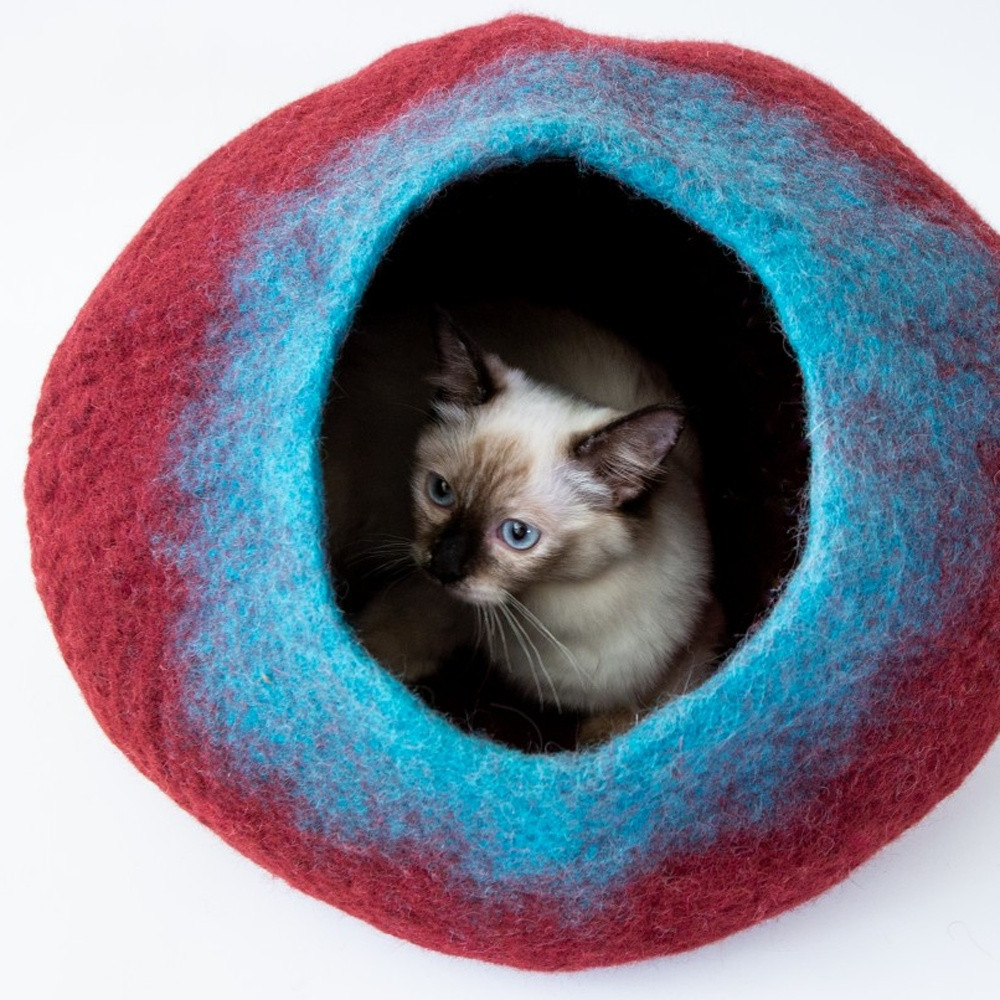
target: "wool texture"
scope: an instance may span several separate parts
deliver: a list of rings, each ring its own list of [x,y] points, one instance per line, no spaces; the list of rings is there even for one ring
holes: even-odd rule
[[[956,788],[1000,729],[1000,582],[993,568],[1000,557],[1000,240],[956,194],[870,117],[827,86],[780,61],[721,44],[637,42],[586,35],[546,20],[516,16],[396,50],[358,74],[276,112],[213,155],[170,193],[94,291],[53,360],[37,411],[25,487],[37,583],[64,656],[99,723],[139,769],[236,848],[299,888],[418,944],[499,963],[549,970],[613,964],[698,946],[784,910],[834,884]],[[458,731],[369,659],[342,620],[326,569],[318,433],[335,356],[374,270],[405,223],[451,182],[552,156],[571,159],[669,207],[728,246],[764,282],[803,373],[812,453],[803,553],[779,600],[710,682],[602,747],[575,753],[530,756]]]

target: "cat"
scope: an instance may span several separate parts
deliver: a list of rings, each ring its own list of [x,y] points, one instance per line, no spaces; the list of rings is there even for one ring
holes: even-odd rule
[[[344,447],[363,447],[373,460],[357,491],[333,501],[330,536],[335,568],[359,557],[377,564],[380,553],[393,555],[403,577],[377,582],[359,597],[352,624],[369,653],[409,684],[431,675],[459,647],[477,645],[530,699],[587,716],[582,741],[592,742],[625,728],[652,707],[702,682],[714,665],[724,623],[711,591],[711,546],[702,502],[698,445],[667,375],[621,339],[567,311],[507,303],[465,311],[461,324],[439,312],[434,325],[434,357],[415,358],[417,331],[401,336],[399,319],[357,331],[357,353],[347,357],[338,379],[341,406],[331,405],[328,423],[327,487],[332,496],[347,482]],[[379,388],[366,399],[361,386],[366,371]],[[395,347],[384,345],[387,328],[395,327]],[[425,383],[412,376],[420,368],[430,372]]]

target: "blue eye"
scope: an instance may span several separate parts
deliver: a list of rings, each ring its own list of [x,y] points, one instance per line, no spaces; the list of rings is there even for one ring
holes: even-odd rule
[[[502,523],[499,530],[501,538],[507,545],[516,550],[526,550],[532,548],[538,541],[540,537],[539,529],[525,522],[515,519],[508,519]]]
[[[455,501],[455,495],[449,483],[441,476],[433,471],[427,475],[426,486],[428,495],[435,504],[442,507],[451,507]]]

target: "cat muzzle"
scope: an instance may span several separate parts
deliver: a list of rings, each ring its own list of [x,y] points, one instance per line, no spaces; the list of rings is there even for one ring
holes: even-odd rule
[[[430,552],[430,557],[425,567],[430,574],[443,584],[447,585],[456,583],[463,579],[467,574],[473,547],[470,537],[466,532],[449,527],[443,531],[434,544]]]

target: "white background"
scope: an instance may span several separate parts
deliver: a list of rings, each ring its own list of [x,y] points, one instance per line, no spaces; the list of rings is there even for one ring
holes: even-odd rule
[[[272,0],[17,4],[4,0],[0,24],[0,298],[5,358],[0,364],[4,651],[0,709],[5,810],[0,830],[0,993],[8,997],[198,998],[573,997],[759,998],[1000,998],[1000,753],[995,749],[961,789],[914,829],[819,900],[695,953],[614,969],[548,977],[438,955],[390,938],[290,889],[228,848],[135,772],[101,734],[62,664],[30,579],[21,486],[30,421],[47,360],[99,278],[166,192],[211,151],[269,111],[360,68],[391,47],[507,13],[507,2]],[[587,30],[651,39],[698,38],[732,41],[785,58],[833,83],[888,126],[962,193],[995,228],[1000,228],[1000,0],[937,2],[616,0],[605,3],[550,0],[530,7]]]

